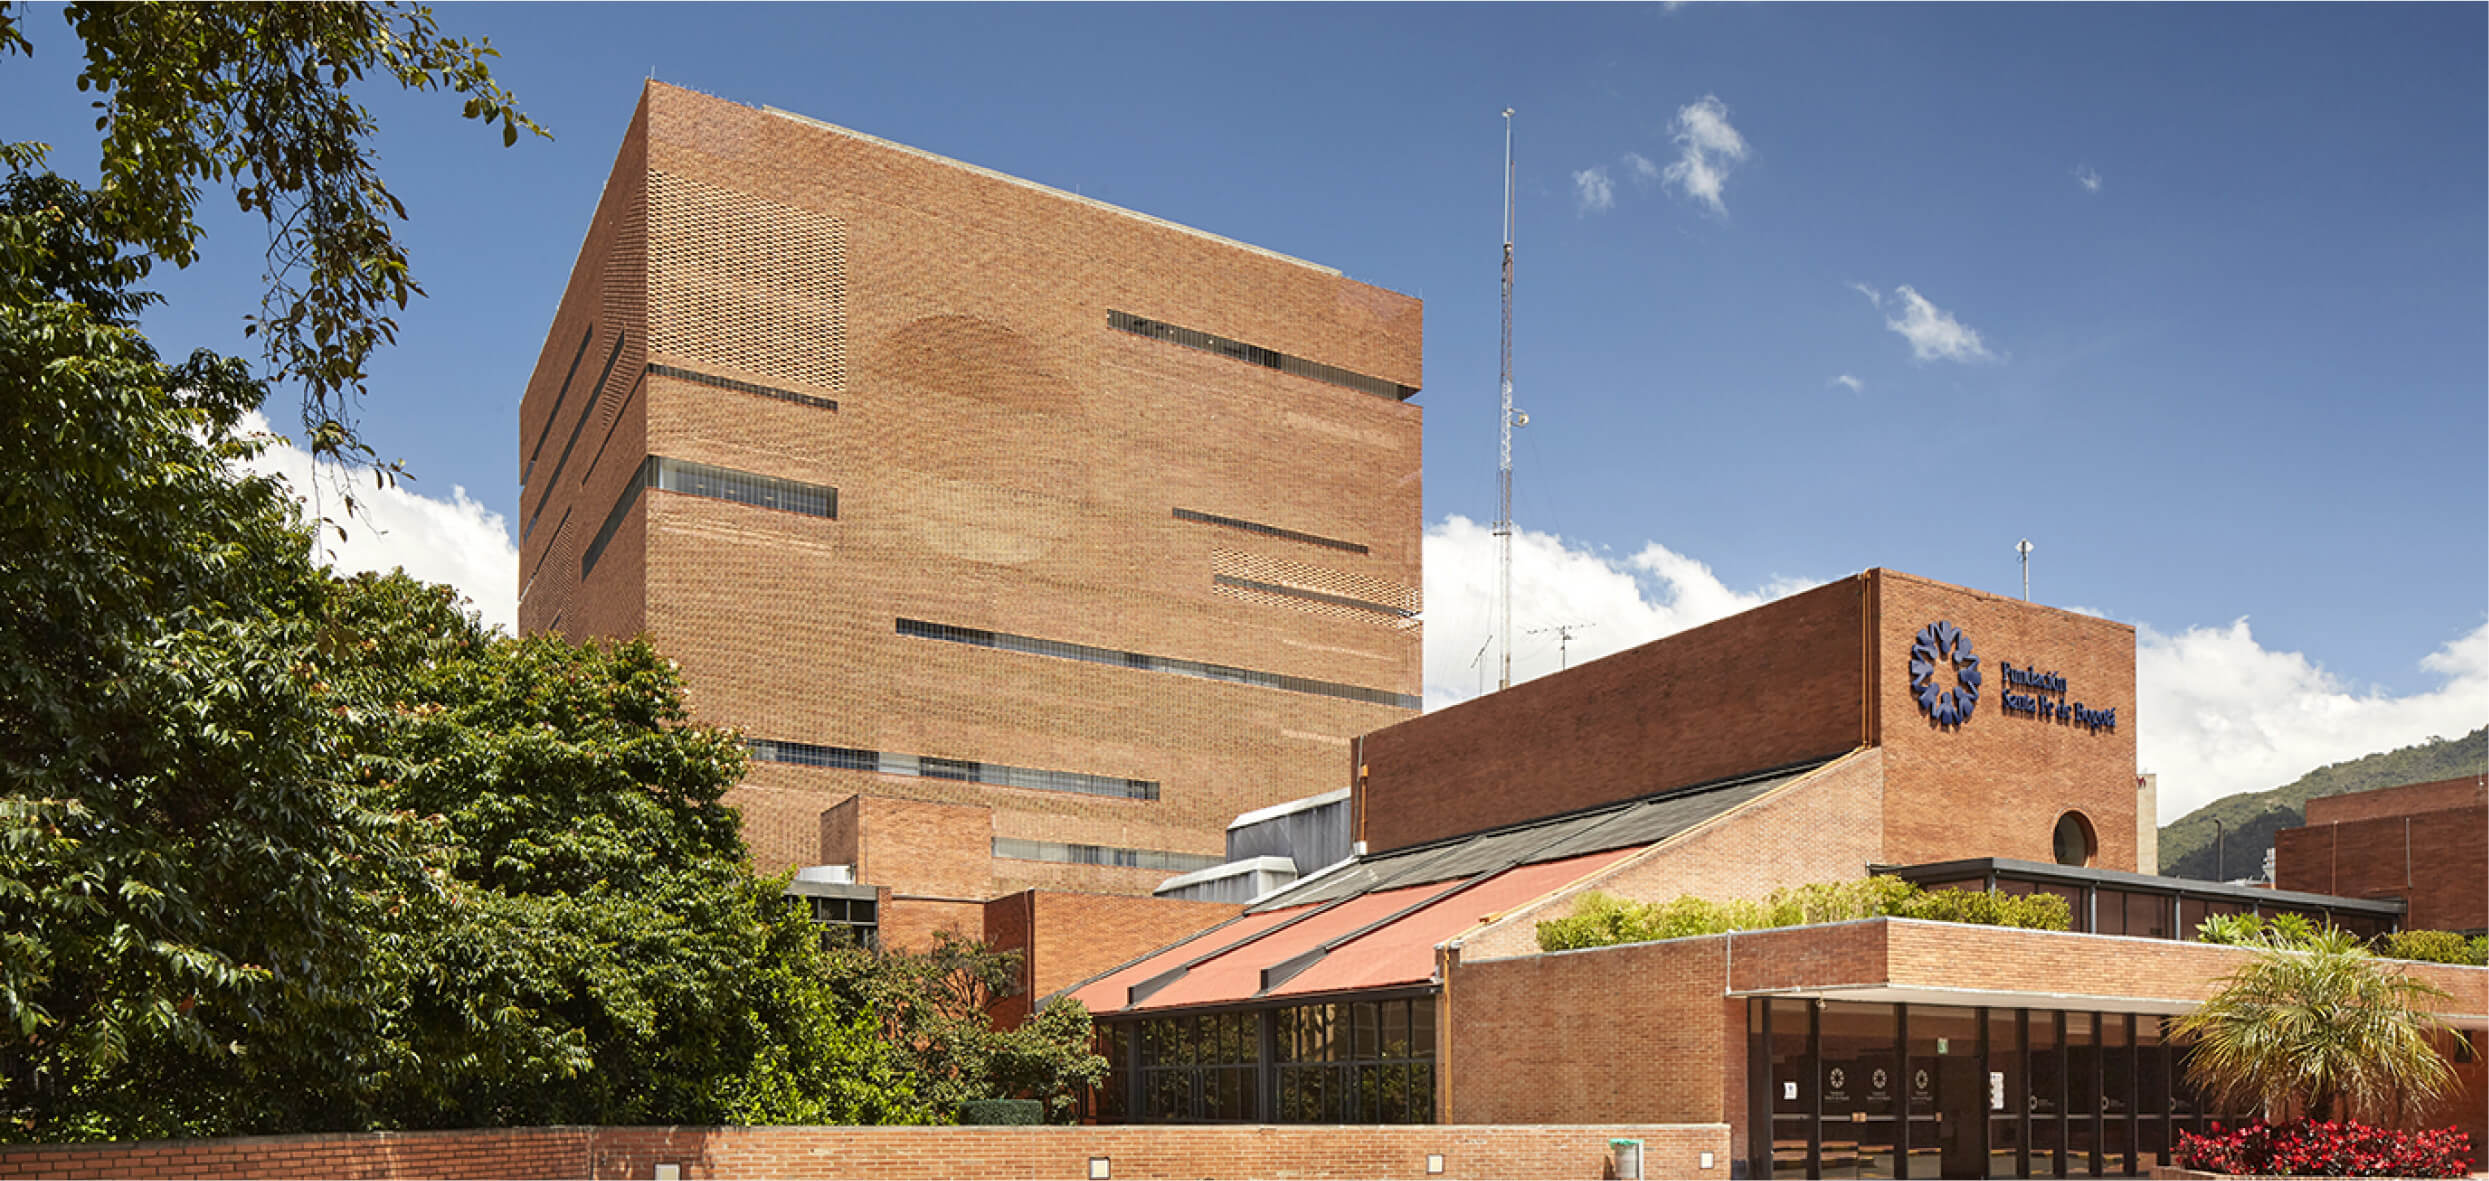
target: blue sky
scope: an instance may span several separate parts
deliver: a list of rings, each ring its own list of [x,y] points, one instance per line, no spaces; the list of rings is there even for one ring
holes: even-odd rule
[[[2140,625],[2145,761],[2176,800],[2284,780],[2318,763],[2489,722],[2489,285],[2489,87],[2482,6],[1690,6],[1674,7],[1156,7],[446,6],[444,24],[497,45],[502,78],[558,138],[506,150],[442,98],[376,95],[387,174],[414,214],[405,234],[430,297],[405,313],[400,345],[377,363],[367,435],[421,477],[396,541],[488,603],[511,595],[486,537],[516,506],[515,406],[644,77],[789,109],[1335,266],[1426,301],[1429,698],[1473,692],[1487,549],[1473,523],[1493,518],[1500,117],[1518,109],[1518,402],[1533,418],[1516,445],[1525,570],[1516,662],[1533,674],[1556,659],[1532,625],[1588,621],[1575,661],[1801,586],[1881,564],[2001,592],[2017,589],[2014,540],[2032,537],[2034,596]],[[216,195],[207,262],[158,283],[173,301],[147,325],[166,346],[241,349],[240,317],[255,300],[259,232]],[[64,171],[91,171],[93,138],[67,29],[41,8],[27,22],[38,54],[0,64],[0,135],[52,140]]]

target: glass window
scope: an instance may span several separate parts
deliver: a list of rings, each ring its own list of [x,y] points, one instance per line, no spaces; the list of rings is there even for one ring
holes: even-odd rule
[[[1835,1141],[1847,1144],[1849,1176],[1884,1179],[1895,1175],[1898,1074],[1898,1011],[1893,1005],[1826,1002],[1820,1008],[1820,1084],[1826,1176],[1833,1176]]]
[[[2078,812],[2069,811],[2058,818],[2053,835],[2055,857],[2058,864],[2070,866],[2087,866],[2091,864],[2098,845],[2090,822]]]
[[[1912,1004],[1906,1011],[1907,1048],[1900,1085],[1906,1100],[1906,1175],[1913,1178],[1965,1176],[1984,1171],[1978,1138],[1986,1116],[1986,1082],[1979,1064],[1980,1017],[1976,1009]]]
[[[2124,895],[2125,934],[2156,938],[2171,938],[2170,923],[2171,898],[2165,895],[2140,892],[2129,892]]]
[[[2098,1154],[2100,1144],[2098,1130],[2099,1047],[2093,1013],[2062,1013],[2066,1068],[2065,1149],[2068,1175],[2099,1175]]]
[[[2030,1113],[2031,1162],[2031,1176],[2064,1176],[2064,1129],[2066,1057],[2060,1034],[2060,1014],[2046,1011],[2028,1012],[2028,1041],[2029,1089],[2026,1100]]]
[[[1226,682],[1413,709],[1422,706],[1422,699],[1415,695],[1290,675],[1175,658],[900,618],[895,622],[898,634],[1042,656]]]
[[[1818,1073],[1810,1068],[1807,1052],[1813,1021],[1813,1005],[1806,1000],[1776,999],[1758,1003],[1769,1006],[1770,1036],[1766,1051],[1767,1081],[1770,1092],[1770,1159],[1772,1176],[1803,1177],[1808,1175],[1807,1159],[1813,1128]]]
[[[2095,933],[2114,935],[2128,934],[2125,905],[2129,894],[2123,891],[2106,888],[2100,888],[2095,891]]]
[[[2133,1173],[2134,1141],[2136,1108],[2134,1050],[2130,1037],[2131,1018],[2124,1014],[2102,1014],[2099,1020],[2100,1102],[2100,1143],[2104,1170],[2111,1173]]]
[[[1989,1142],[1989,1177],[2028,1176],[2029,1164],[2024,1153],[2024,1118],[2029,1109],[2025,1055],[2021,1045],[2021,1015],[2013,1009],[1989,1009],[1987,1023]]]
[[[2132,1033],[2135,1050],[2135,1108],[2138,1114],[2137,1153],[2161,1165],[2169,1164],[2172,1139],[2169,1130],[2169,1070],[2168,1049],[2163,1032],[2164,1018],[2150,1015],[2137,1015],[2132,1018]]]
[[[2077,932],[2090,932],[2092,928],[2090,911],[2083,887],[2053,883],[2034,883],[2032,889],[2035,894],[2052,894],[2066,900],[2070,918],[2070,930]]]

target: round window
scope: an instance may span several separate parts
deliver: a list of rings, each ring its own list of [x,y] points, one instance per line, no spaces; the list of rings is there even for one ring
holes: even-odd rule
[[[2062,815],[2056,824],[2054,832],[2054,850],[2057,863],[2069,866],[2087,866],[2092,862],[2096,849],[2096,841],[2091,825],[2079,812],[2069,812]]]

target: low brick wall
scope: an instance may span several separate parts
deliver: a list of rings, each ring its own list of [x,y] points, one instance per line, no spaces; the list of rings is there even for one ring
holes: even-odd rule
[[[466,1178],[490,1181],[505,1179],[583,1177],[594,1129],[581,1126],[390,1133],[330,1134],[54,1145],[0,1145],[0,1178]]]
[[[1601,1178],[1611,1137],[1643,1141],[1646,1177],[1728,1177],[1729,1133],[1725,1124],[1626,1126],[1119,1126],[1008,1128],[707,1128],[543,1128],[231,1138],[218,1140],[0,1146],[0,1178],[562,1178],[653,1178],[659,1165],[675,1165],[684,1179],[847,1178],[862,1181],[956,1178],[962,1181],[1077,1181],[1088,1177],[1091,1158],[1104,1157],[1115,1181],[1206,1178],[1329,1179],[1427,1178],[1428,1156],[1440,1154],[1445,1178]]]

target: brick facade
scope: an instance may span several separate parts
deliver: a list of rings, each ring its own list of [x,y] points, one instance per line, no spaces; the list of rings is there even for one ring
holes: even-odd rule
[[[1452,956],[1443,989],[1444,1118],[1474,1122],[1564,1119],[1726,1122],[1741,1153],[1745,1142],[1745,1001],[1751,995],[1805,995],[1946,1005],[2182,1012],[2210,996],[2251,954],[2241,949],[2182,941],[2030,931],[1893,918],[1504,958]],[[2449,1023],[2489,1042],[2489,969],[2400,963],[2398,968],[2448,993],[2436,1010]],[[2463,1127],[2478,1145],[2489,1139],[2489,1108],[2480,1059],[2457,1065],[2458,1090],[2413,1124]]]
[[[2136,708],[2133,628],[2129,625],[1878,569],[1873,628],[1877,639],[1874,731],[1885,754],[1884,861],[1907,865],[1970,856],[2053,862],[2052,834],[2061,813],[2080,811],[2098,836],[2095,867],[2131,871],[2136,868]],[[1925,717],[1911,695],[1908,662],[1913,636],[1938,620],[1953,623],[1973,639],[1984,681],[1973,716],[1956,728],[1939,727]],[[2010,714],[2001,707],[2005,693],[2036,696],[2045,704],[2116,710],[2115,728],[2094,729],[2063,719]],[[2007,685],[2002,666],[2007,664],[2063,676],[2066,692],[2041,694]]]
[[[988,810],[991,837],[1215,856],[1236,813],[1341,786],[1348,740],[1411,713],[1395,705],[898,634],[901,618],[1412,695],[1421,688],[1416,608],[1421,522],[1419,407],[1285,369],[1110,327],[1109,312],[1127,313],[1414,389],[1422,382],[1420,302],[1298,261],[802,118],[649,84],[520,408],[522,459],[542,445],[523,491],[521,628],[593,637],[648,632],[683,668],[693,715],[761,739],[1155,783],[1154,799],[758,761],[737,797],[758,869],[822,862],[820,813],[851,794]],[[837,488],[835,519],[648,488],[613,516],[648,454]],[[1143,894],[1168,872],[1073,862],[994,862],[986,896],[1028,887]],[[878,868],[900,895],[946,895],[945,840]],[[611,519],[616,526],[584,579],[580,553]],[[1179,509],[1287,531],[1243,529],[1176,516]]]
[[[2408,904],[2404,928],[2478,932],[2489,928],[2489,788],[2479,776],[2312,799],[2307,804],[2305,825],[2275,833],[2275,883],[2279,888],[2370,898],[2400,898]]]
[[[1475,957],[1526,955],[1537,951],[1536,924],[1572,914],[1583,896],[1596,891],[1634,900],[1663,901],[1689,895],[1716,900],[1758,898],[1789,884],[1862,878],[1880,855],[1883,784],[1882,752],[1873,748],[1856,751],[1732,813],[1663,842],[1567,888],[1501,914],[1458,940],[1464,955]]]
[[[1366,768],[1355,803],[1360,836],[1375,853],[1747,772],[1839,755],[1867,742],[1861,719],[1862,681],[1861,620],[1870,583],[1864,576],[1832,584],[1368,734],[1354,757]]]
[[[996,1020],[1009,1023],[1027,1014],[1031,1002],[1103,973],[1235,916],[1243,910],[1240,904],[1133,896],[1030,890],[991,900],[984,908],[984,936],[989,946],[1022,952],[1021,993],[996,1007]]]
[[[1362,836],[1376,852],[1865,748],[1882,752],[1881,813],[1854,815],[1834,839],[1853,849],[1859,825],[1874,833],[1872,860],[1895,865],[1981,855],[2050,861],[2058,816],[2079,811],[2097,836],[2096,867],[2130,870],[2137,864],[2133,630],[2127,625],[1878,569],[1370,734],[1354,757],[1364,769],[1357,802]],[[1962,628],[1980,657],[1984,683],[1970,719],[1952,727],[1932,722],[1913,699],[1908,664],[1914,635],[1939,620]],[[2006,684],[2004,663],[2064,677],[2066,693],[2035,693]],[[2116,725],[2094,728],[2057,716],[2057,705],[2116,711]],[[2005,693],[2038,697],[2050,707],[2048,720],[2002,709]]]
[[[970,1128],[964,1127],[554,1128],[236,1138],[224,1140],[0,1146],[0,1178],[216,1178],[230,1177],[646,1179],[662,1164],[675,1165],[684,1179],[731,1181],[800,1177],[901,1181],[938,1177],[977,1181],[1068,1181],[1088,1177],[1091,1158],[1105,1157],[1116,1181],[1234,1178],[1366,1179],[1427,1177],[1428,1155],[1442,1156],[1442,1177],[1453,1179],[1599,1178],[1606,1174],[1610,1138],[1642,1140],[1647,1177],[1727,1178],[1730,1142],[1724,1125],[1630,1125],[1365,1127],[1260,1126]]]

